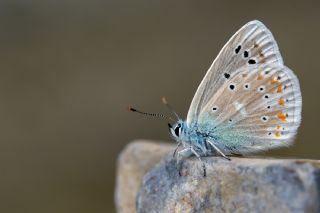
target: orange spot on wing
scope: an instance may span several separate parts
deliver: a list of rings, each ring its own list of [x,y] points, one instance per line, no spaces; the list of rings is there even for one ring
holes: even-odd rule
[[[282,98],[280,98],[279,103],[279,105],[284,106],[285,104],[285,100]]]
[[[276,131],[275,134],[276,137],[279,138],[281,137],[281,133],[278,131]]]
[[[286,120],[286,116],[283,112],[279,112],[277,116],[281,121],[285,122]]]
[[[283,90],[282,85],[279,85],[277,89],[277,93],[281,93]]]
[[[260,73],[257,78],[257,80],[263,80],[263,75]]]
[[[276,125],[278,126],[275,128],[279,130],[281,127],[280,125]]]
[[[278,80],[275,78],[274,77],[271,81],[271,85],[272,84],[278,83]]]

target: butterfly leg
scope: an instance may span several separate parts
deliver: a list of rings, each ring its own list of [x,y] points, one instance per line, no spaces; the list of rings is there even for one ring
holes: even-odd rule
[[[191,149],[189,148],[185,148],[177,152],[177,156],[176,160],[178,164],[179,163],[181,158],[184,157],[185,157],[185,158],[190,156],[191,155],[192,155]]]
[[[210,141],[207,141],[214,149],[226,159],[230,161],[231,159],[224,154],[215,144]]]
[[[189,148],[185,148],[177,152],[177,154],[176,163],[179,168],[178,167],[179,176],[182,176],[181,172],[181,168],[180,167],[182,166],[179,166],[180,158],[184,157],[185,158],[190,156],[191,155],[192,155],[191,149]]]
[[[182,145],[182,142],[178,142],[178,143],[175,149],[173,154],[173,158],[175,158],[178,148]]]
[[[192,152],[199,160],[202,164],[204,175],[202,176],[206,177],[206,168],[204,163],[201,159],[200,155],[191,147],[190,148],[190,149]]]

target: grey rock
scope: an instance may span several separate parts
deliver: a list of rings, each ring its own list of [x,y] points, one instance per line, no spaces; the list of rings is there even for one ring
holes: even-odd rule
[[[178,165],[172,158],[172,153],[170,153],[158,164],[144,175],[141,188],[136,199],[136,210],[141,213],[164,212],[278,212],[284,213],[289,212],[320,212],[320,161],[314,160],[278,159],[246,158],[233,157],[228,161],[220,157],[209,157],[203,158],[207,169],[207,177],[203,177],[202,165],[197,159],[192,157],[184,160]]]
[[[149,170],[156,164],[160,162],[160,160],[172,150],[174,149],[174,144],[156,143],[152,143],[142,140],[138,140],[133,142],[126,146],[119,156],[117,164],[116,188],[115,191],[115,200],[117,212],[122,213],[131,213],[136,211],[136,196],[140,188],[144,174]]]

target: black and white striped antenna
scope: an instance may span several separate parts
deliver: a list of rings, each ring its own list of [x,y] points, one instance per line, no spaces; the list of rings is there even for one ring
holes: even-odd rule
[[[138,113],[146,116],[155,117],[161,118],[168,119],[172,121],[175,121],[172,118],[162,114],[158,113],[152,113],[144,112],[130,106],[128,108],[129,111]]]

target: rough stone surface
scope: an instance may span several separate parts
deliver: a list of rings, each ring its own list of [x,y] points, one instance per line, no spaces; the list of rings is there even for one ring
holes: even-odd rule
[[[141,186],[142,180],[145,173],[156,164],[160,162],[161,158],[162,158],[172,150],[173,150],[175,145],[156,142],[152,143],[143,140],[139,140],[133,142],[126,146],[124,150],[121,153],[118,159],[117,166],[116,186],[115,193],[115,200],[117,212],[122,213],[129,213],[136,212],[136,196]]]
[[[230,162],[220,157],[208,157],[203,159],[206,165],[207,171],[207,177],[203,177],[203,173],[201,163],[195,158],[189,158],[185,160],[178,166],[170,154],[152,169],[144,176],[142,186],[137,197],[137,212],[245,212],[279,212],[283,213],[290,212],[320,212],[319,204],[320,202],[320,161],[312,160],[276,159],[246,158],[239,158],[233,157]],[[180,170],[180,177],[178,170]]]
[[[207,169],[207,177],[203,177],[202,166],[196,158],[188,158],[177,165],[171,156],[175,145],[138,141],[128,145],[121,154],[118,160],[116,195],[116,203],[118,212],[206,212],[279,212],[283,213],[290,212],[320,212],[320,161],[314,160],[245,158],[232,157],[231,162],[219,157],[211,157],[203,158]]]

